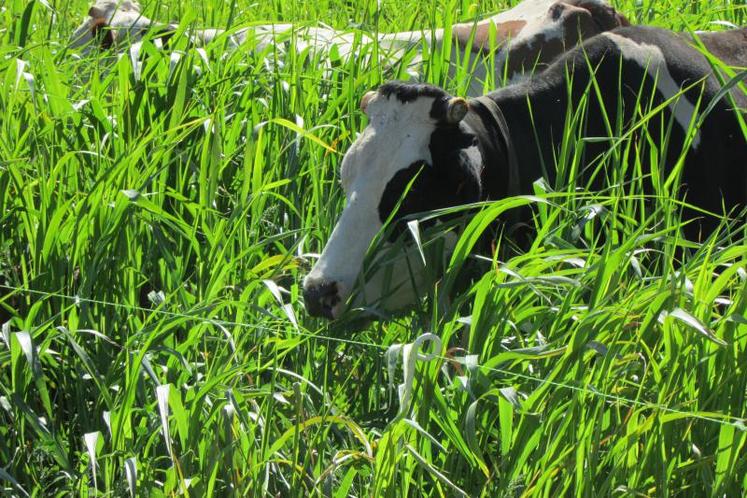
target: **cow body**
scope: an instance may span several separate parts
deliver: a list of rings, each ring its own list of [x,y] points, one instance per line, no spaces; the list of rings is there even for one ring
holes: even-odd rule
[[[674,98],[665,115],[672,117],[661,124],[655,118],[647,127],[652,137],[665,137],[669,125],[669,142],[664,162],[672,166],[681,153],[691,121],[696,118],[696,107],[703,109],[716,96],[721,86],[706,58],[679,35],[664,30],[639,26],[616,30],[591,39],[579,50],[570,53],[555,65],[531,80],[504,88],[488,95],[499,107],[509,121],[513,143],[519,154],[521,169],[519,191],[529,193],[532,180],[545,176],[553,183],[553,169],[542,170],[541,165],[551,164],[554,152],[560,142],[565,124],[565,110],[570,105],[578,105],[591,79],[587,59],[596,66],[595,79],[601,90],[602,100],[590,97],[584,135],[593,137],[608,136],[603,109],[612,121],[619,118],[624,123],[630,122],[641,105],[652,107]],[[687,201],[713,213],[722,213],[722,203],[728,207],[744,204],[747,169],[747,145],[731,104],[725,97],[708,115],[691,140],[682,179]],[[594,141],[585,145],[583,163],[588,164],[608,150],[613,143],[606,141]],[[730,93],[739,109],[747,109],[747,96],[738,89]],[[562,111],[543,113],[541,121],[532,117],[526,102],[531,101],[533,109],[555,109]],[[569,66],[573,71],[573,92],[569,95],[566,89],[566,70]],[[488,198],[497,198],[494,185],[485,185]],[[713,229],[712,218],[705,217],[705,232]],[[650,96],[650,102],[638,102],[639,93]],[[595,189],[601,186],[599,177],[588,186]],[[615,109],[622,103],[622,115],[618,116]],[[734,57],[723,57],[727,63],[734,62]],[[688,88],[679,98],[674,97],[683,89]],[[730,32],[723,37],[730,38],[736,32]]]
[[[514,7],[478,22],[455,24],[448,32],[442,29],[380,34],[376,40],[364,34],[357,37],[353,32],[339,31],[324,27],[283,24],[256,25],[227,32],[221,29],[192,29],[187,32],[191,42],[200,46],[224,37],[229,49],[236,49],[251,38],[255,50],[260,53],[270,47],[281,56],[291,41],[298,52],[311,48],[316,52],[329,50],[334,45],[341,57],[357,56],[361,47],[377,42],[381,65],[393,68],[407,56],[409,73],[420,80],[424,59],[434,52],[441,51],[447,41],[455,46],[451,53],[451,68],[468,61],[471,70],[470,95],[481,95],[486,81],[502,81],[504,77],[518,80],[536,69],[544,67],[566,50],[584,39],[604,31],[628,24],[627,20],[602,0],[525,0]],[[104,48],[120,47],[139,41],[146,35],[166,41],[177,31],[179,25],[156,22],[144,16],[136,0],[99,0],[89,11],[89,16],[73,34],[70,47],[88,50],[98,45]]]
[[[711,212],[732,214],[747,203],[747,142],[736,115],[747,107],[745,93],[736,87],[716,102],[721,86],[708,60],[682,35],[655,28],[624,27],[591,38],[530,79],[464,103],[434,86],[399,83],[388,84],[363,99],[370,123],[344,156],[341,175],[348,203],[319,260],[303,283],[309,313],[334,319],[345,309],[369,243],[390,216],[395,223],[412,213],[532,192],[532,182],[544,176],[552,185],[555,181],[555,163],[569,116],[585,98],[589,100],[578,133],[596,140],[580,141],[580,162],[576,177],[571,179],[578,186],[594,189],[610,183],[634,180],[614,177],[618,172],[606,168],[615,149],[626,141],[634,141],[633,149],[653,147],[662,160],[655,172],[665,175],[684,158],[679,194],[691,204]],[[743,44],[730,50],[724,40],[739,40],[743,30],[710,37],[705,46],[720,46],[726,63],[739,61],[744,48]],[[714,228],[717,220],[706,215],[688,226],[688,237],[697,240]],[[641,110],[658,108],[662,109],[641,128],[629,128]],[[379,305],[388,291],[368,288],[365,293],[369,304]],[[414,287],[417,281],[405,274],[397,286]],[[413,303],[404,299],[396,303],[386,302],[385,308],[405,307]],[[687,211],[686,217],[701,217],[700,213]]]
[[[732,66],[747,68],[747,27],[741,27],[743,28],[720,32],[698,32],[696,36],[709,52],[728,64]]]

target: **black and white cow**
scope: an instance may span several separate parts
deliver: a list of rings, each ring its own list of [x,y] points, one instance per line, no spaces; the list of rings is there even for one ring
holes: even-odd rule
[[[638,26],[621,28],[593,37],[532,78],[472,100],[453,97],[435,86],[391,82],[364,96],[360,104],[370,122],[344,156],[340,177],[347,203],[321,255],[304,282],[304,299],[309,314],[336,319],[346,308],[350,299],[368,247],[399,202],[394,222],[412,213],[532,192],[532,182],[545,175],[554,176],[553,165],[565,131],[567,110],[576,108],[583,95],[589,98],[583,135],[597,139],[584,142],[580,171],[593,166],[614,141],[598,139],[609,135],[605,122],[629,124],[641,109],[661,104],[660,119],[651,119],[646,129],[654,140],[669,139],[664,161],[671,168],[684,151],[686,159],[681,177],[681,193],[688,202],[713,213],[729,213],[747,201],[747,141],[736,114],[746,115],[747,95],[736,87],[716,101],[721,86],[709,62],[686,36],[655,28]],[[383,294],[378,277],[367,278],[361,290],[367,304],[377,303],[383,310],[410,306],[416,280],[411,275],[418,262],[417,256],[407,261],[407,267],[390,273],[401,280],[389,282],[396,295]],[[741,64],[747,45],[747,28],[710,36],[705,41],[727,63]],[[578,184],[597,188],[606,172],[602,166],[600,175]],[[714,221],[706,216],[699,229],[712,230]],[[645,147],[642,129],[630,135]],[[704,119],[701,127],[693,128],[690,121]],[[592,74],[599,88],[590,90]],[[713,103],[712,109],[705,116],[703,110]]]
[[[473,60],[469,95],[481,95],[489,72],[495,71],[493,81],[501,81],[504,75],[510,79],[517,79],[547,65],[567,49],[596,34],[629,24],[626,18],[602,0],[524,0],[515,6],[478,22],[460,23],[452,26],[450,33],[443,29],[379,34],[377,40],[381,62],[385,66],[394,67],[407,55],[412,75],[420,80],[423,60],[436,46],[439,50],[447,39],[455,46],[450,55],[454,65],[465,62],[467,55]],[[226,32],[221,29],[190,29],[187,34],[195,45],[204,45],[220,37],[226,38],[226,46],[233,50],[252,38],[254,49],[260,53],[272,45],[274,53],[283,53],[288,42],[292,39],[298,52],[306,49],[327,50],[334,45],[341,57],[355,56],[362,45],[370,45],[375,41],[367,35],[321,27],[277,23],[251,26]],[[124,48],[129,44],[138,43],[146,34],[166,42],[179,29],[177,24],[154,21],[145,16],[137,0],[99,0],[89,9],[88,16],[72,35],[69,47],[89,51],[94,48]]]

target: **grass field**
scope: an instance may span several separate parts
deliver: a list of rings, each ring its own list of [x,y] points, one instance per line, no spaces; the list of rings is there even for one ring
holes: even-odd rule
[[[679,249],[676,203],[664,196],[648,213],[638,209],[636,183],[595,193],[564,193],[562,186],[537,186],[537,238],[530,249],[501,261],[483,261],[473,280],[460,284],[456,277],[466,257],[457,253],[446,276],[411,313],[357,326],[308,318],[300,297],[300,283],[329,234],[343,203],[338,176],[341,155],[366,123],[358,108],[359,97],[388,78],[405,77],[403,69],[384,70],[369,57],[342,58],[290,50],[278,64],[272,51],[220,53],[220,41],[201,53],[178,41],[179,58],[144,43],[136,72],[129,52],[119,59],[103,52],[81,57],[63,47],[89,7],[84,0],[6,0],[0,7],[0,484],[2,496],[487,496],[744,496],[747,489],[747,246],[743,216],[695,248]],[[146,5],[145,14],[159,20],[185,19],[197,26],[225,26],[274,21],[323,22],[335,28],[370,33],[444,26],[506,8],[505,1],[370,2],[274,0],[255,4],[164,0]],[[683,30],[724,28],[713,20],[743,25],[747,10],[743,1],[623,0],[615,5],[633,21]],[[458,93],[468,86],[462,70],[450,78],[441,53],[433,53],[424,66],[427,79]],[[461,241],[466,245],[511,201],[499,201],[474,214]],[[418,360],[417,345],[431,340],[430,355]],[[560,168],[574,161],[572,135]]]

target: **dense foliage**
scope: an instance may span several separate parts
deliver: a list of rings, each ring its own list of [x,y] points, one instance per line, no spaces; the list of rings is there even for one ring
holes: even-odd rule
[[[405,66],[381,66],[374,46],[359,46],[356,58],[312,51],[223,51],[225,39],[198,51],[183,38],[164,51],[147,40],[137,52],[80,54],[65,49],[70,35],[88,9],[85,1],[8,0],[0,6],[0,492],[17,496],[226,496],[677,496],[740,496],[747,490],[747,248],[743,213],[700,246],[685,244],[679,237],[678,204],[663,191],[652,207],[642,211],[637,182],[614,184],[597,193],[564,186],[537,183],[537,199],[499,201],[472,213],[447,275],[414,312],[373,323],[330,323],[306,317],[299,294],[300,281],[329,234],[343,203],[337,176],[342,153],[365,124],[357,106],[360,96],[386,79],[407,77]],[[184,19],[184,26],[233,26],[274,21],[322,22],[341,30],[370,33],[444,26],[505,8],[504,2],[374,2],[273,0],[265,3],[151,1],[144,10],[151,19]],[[631,20],[680,30],[723,29],[725,23],[743,24],[746,10],[740,1],[627,0],[615,3]],[[529,249],[468,257],[468,247],[501,211],[523,202],[534,204],[537,236]],[[458,94],[467,87],[468,66],[447,72],[448,55],[435,51],[424,65],[427,79]],[[400,347],[431,331],[441,340],[428,361],[417,358],[416,348]],[[570,171],[580,139],[571,122],[559,169]],[[623,144],[605,167],[634,152]],[[472,280],[458,270],[468,263]]]

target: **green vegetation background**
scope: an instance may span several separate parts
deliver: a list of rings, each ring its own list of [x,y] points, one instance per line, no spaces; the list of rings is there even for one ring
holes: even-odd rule
[[[14,496],[391,496],[741,496],[747,487],[747,400],[747,249],[740,219],[676,263],[678,222],[673,201],[664,195],[654,212],[640,211],[636,185],[570,195],[559,185],[536,187],[551,202],[537,205],[537,239],[529,251],[501,263],[485,261],[485,271],[458,293],[450,276],[430,293],[419,310],[390,320],[357,327],[307,318],[299,296],[301,278],[326,239],[343,204],[337,177],[341,154],[366,123],[356,106],[361,95],[390,77],[406,78],[406,67],[382,68],[370,46],[352,58],[291,50],[222,53],[220,41],[200,53],[181,40],[169,52],[142,45],[140,74],[133,73],[132,53],[82,55],[64,48],[89,6],[83,1],[6,0],[0,9],[0,494]],[[506,8],[506,2],[412,1],[275,1],[253,3],[168,1],[147,3],[144,14],[161,21],[183,20],[185,26],[233,26],[274,21],[319,23],[350,32],[398,31],[447,26]],[[723,29],[721,22],[744,24],[745,2],[644,0],[615,2],[632,21],[680,30]],[[459,94],[466,89],[468,66],[448,74],[445,54],[434,52],[424,64],[426,79]],[[426,332],[436,332],[444,345],[434,360],[403,369],[408,352],[389,346],[411,342]],[[511,204],[499,202],[476,216],[467,238]],[[560,163],[573,164],[573,136]],[[396,386],[406,380],[407,387],[402,406]]]

